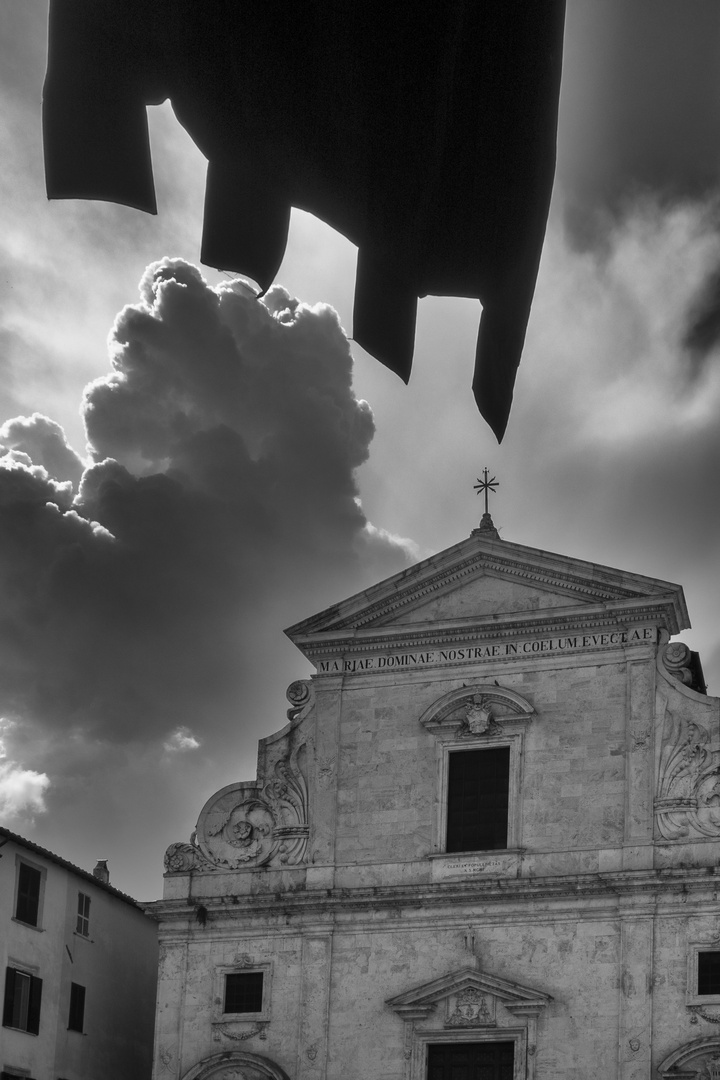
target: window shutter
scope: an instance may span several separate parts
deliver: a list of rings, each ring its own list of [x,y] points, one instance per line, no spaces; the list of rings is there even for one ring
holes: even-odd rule
[[[32,976],[30,986],[30,991],[28,1012],[27,1031],[35,1034],[39,1034],[40,1012],[42,992],[42,979]]]
[[[6,967],[6,973],[3,1016],[3,1026],[12,1026],[13,1011],[15,987],[15,970],[10,967]]]
[[[31,925],[37,926],[38,918],[41,878],[41,872],[33,867],[21,863],[19,867],[16,918]]]
[[[71,983],[70,1006],[69,1012],[68,1027],[71,1030],[83,1032],[84,1023],[85,987],[79,984]]]
[[[78,892],[78,906],[76,932],[84,936],[89,936],[89,923],[90,897],[82,892]]]

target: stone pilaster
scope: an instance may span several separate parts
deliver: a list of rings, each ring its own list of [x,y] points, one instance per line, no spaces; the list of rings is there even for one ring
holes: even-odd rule
[[[296,1077],[300,1080],[327,1080],[328,1032],[332,953],[332,931],[308,932],[303,938],[299,1036]]]
[[[335,858],[335,831],[338,771],[338,746],[340,723],[342,676],[334,678],[324,678],[316,687],[315,722],[315,772],[314,783],[310,785],[312,803],[310,809],[311,834],[308,855],[308,887],[313,888],[333,888],[333,866]]]
[[[650,869],[654,863],[652,847],[654,818],[653,800],[654,776],[653,729],[655,686],[655,668],[650,657],[628,662],[627,674],[626,737],[626,792],[623,869]]]
[[[618,1014],[618,1080],[651,1080],[652,1074],[651,1060],[652,1052],[652,1002],[654,939],[653,918],[651,914],[640,915],[631,909],[621,915],[620,936],[620,968]]]

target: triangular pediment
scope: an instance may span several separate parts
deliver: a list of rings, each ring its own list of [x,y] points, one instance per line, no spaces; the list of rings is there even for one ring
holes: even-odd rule
[[[391,624],[398,625],[485,618],[500,614],[531,612],[553,608],[575,606],[579,598],[570,591],[557,591],[542,584],[516,580],[490,569],[454,586],[439,587],[437,593],[428,599],[424,596],[413,602],[409,597],[402,609],[376,621],[374,625]],[[584,597],[579,602],[586,602]]]
[[[546,618],[556,623],[574,614],[581,619],[584,613],[647,609],[649,616],[673,635],[689,625],[682,589],[676,584],[510,543],[476,530],[468,539],[286,630],[287,635],[301,647],[319,638],[345,639],[375,634],[418,633],[429,627],[475,626]]]
[[[553,1000],[550,995],[474,968],[463,968],[421,985],[387,1000],[385,1004],[403,1018],[418,1020],[425,1018],[434,1011],[439,1003],[451,998],[472,999],[492,998],[512,1013],[524,1015],[536,1014]]]

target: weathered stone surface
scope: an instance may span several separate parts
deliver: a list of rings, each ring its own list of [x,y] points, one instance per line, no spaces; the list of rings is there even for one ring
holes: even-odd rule
[[[699,949],[720,950],[720,786],[720,701],[693,690],[690,654],[667,640],[688,625],[682,590],[676,585],[525,548],[475,533],[470,539],[288,631],[315,666],[314,678],[291,687],[289,725],[260,744],[257,781],[235,784],[209,799],[194,840],[169,850],[165,899],[156,905],[164,956],[160,979],[155,1080],[212,1076],[219,1053],[247,1052],[247,1063],[231,1062],[238,1075],[351,1080],[425,1080],[428,1045],[458,1041],[512,1041],[516,1080],[647,1080],[658,1075],[711,1077],[720,1053],[720,1002],[697,996],[692,965]],[[508,747],[510,766],[507,848],[486,851],[445,852],[446,791],[449,755],[465,748]],[[223,981],[228,971],[262,971],[266,993],[259,1013],[224,1015]],[[208,912],[204,927],[196,919],[199,904]]]

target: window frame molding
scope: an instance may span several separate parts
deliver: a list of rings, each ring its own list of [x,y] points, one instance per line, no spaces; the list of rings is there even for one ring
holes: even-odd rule
[[[269,1021],[270,1017],[271,988],[272,976],[272,962],[264,963],[239,963],[228,965],[223,965],[215,967],[212,1024],[229,1024],[241,1022],[264,1023]],[[224,1013],[225,998],[225,979],[227,975],[242,974],[252,974],[263,973],[262,1005],[260,1012]]]
[[[688,942],[687,988],[686,1004],[696,1006],[720,1004],[720,993],[716,994],[702,995],[698,994],[698,972],[699,966],[698,957],[701,952],[711,952],[720,953],[720,940],[716,939],[712,941],[698,942]]]
[[[13,898],[12,920],[19,925],[28,927],[34,930],[44,932],[43,921],[45,893],[46,889],[47,867],[27,857],[19,852],[15,852],[15,878]],[[18,904],[19,892],[20,866],[23,865],[40,872],[40,881],[37,918],[37,923],[33,924],[19,918],[16,913]]]
[[[90,913],[92,897],[89,893],[85,893],[78,888],[78,899],[76,909],[75,926],[74,933],[79,937],[90,940]],[[87,910],[88,914],[81,916],[80,911],[80,897],[83,896],[87,902]],[[87,932],[84,932],[78,928],[81,918],[87,923]]]
[[[447,694],[434,703],[420,718],[419,722],[436,737],[436,791],[431,858],[457,859],[467,855],[497,856],[522,850],[522,783],[526,727],[536,714],[531,704],[515,692],[501,687],[478,684],[462,687]],[[460,852],[447,852],[447,809],[450,753],[492,748],[510,747],[508,791],[508,831],[506,847]],[[490,715],[487,732],[474,734],[464,714],[471,705],[481,704]]]
[[[504,732],[500,737],[478,737],[459,743],[447,744],[438,742],[439,803],[436,815],[436,834],[434,838],[434,853],[457,859],[465,855],[482,854],[499,854],[517,850],[520,846],[521,821],[519,811],[519,796],[521,783],[522,743],[522,732]],[[503,848],[481,848],[447,852],[447,830],[450,758],[452,754],[475,750],[499,749],[509,747],[507,842]]]

